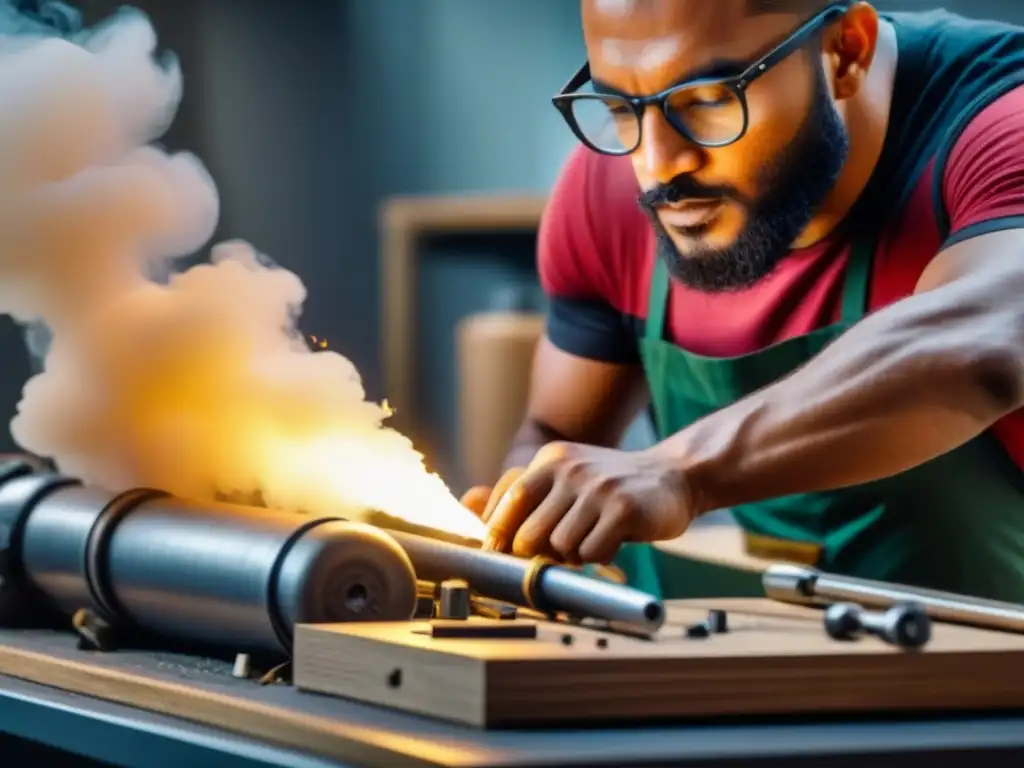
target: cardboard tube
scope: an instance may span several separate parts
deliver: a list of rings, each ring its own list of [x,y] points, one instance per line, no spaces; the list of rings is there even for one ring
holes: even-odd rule
[[[520,425],[526,409],[534,351],[544,329],[544,315],[537,313],[492,312],[468,316],[457,327],[457,348],[459,372],[459,456],[465,482],[469,485],[492,485],[501,474],[502,465],[514,435]]]

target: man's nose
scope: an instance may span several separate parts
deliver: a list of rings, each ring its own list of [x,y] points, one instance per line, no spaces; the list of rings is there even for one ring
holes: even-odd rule
[[[642,118],[642,143],[638,150],[645,166],[646,173],[652,181],[662,184],[667,184],[679,176],[692,174],[702,168],[706,161],[706,156],[703,148],[689,141],[671,125],[661,111],[656,109],[647,109]]]

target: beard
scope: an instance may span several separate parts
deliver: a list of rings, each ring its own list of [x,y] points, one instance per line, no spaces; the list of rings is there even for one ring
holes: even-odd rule
[[[815,67],[814,91],[810,108],[794,140],[756,179],[757,198],[746,199],[731,187],[706,187],[686,175],[641,194],[638,201],[655,228],[657,255],[665,262],[672,277],[687,286],[705,292],[739,291],[751,287],[769,275],[789,252],[793,243],[810,222],[815,212],[835,184],[849,152],[849,142],[845,128],[831,100],[820,65]],[[732,244],[720,249],[698,243],[685,257],[679,250],[656,214],[656,206],[684,199],[727,199],[742,205],[748,213],[747,222]]]

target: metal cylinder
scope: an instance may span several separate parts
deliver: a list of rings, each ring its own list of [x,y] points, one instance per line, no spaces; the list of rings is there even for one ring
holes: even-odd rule
[[[437,582],[453,579],[464,579],[473,591],[484,596],[520,605],[528,605],[544,612],[563,612],[579,617],[601,619],[630,626],[646,632],[656,631],[665,622],[664,606],[651,595],[629,587],[597,580],[564,567],[548,565],[500,553],[480,550],[399,531],[388,531],[408,554],[420,579]]]
[[[83,486],[59,475],[35,474],[15,478],[0,486],[0,517],[19,520],[10,553],[25,585],[65,614],[89,607],[116,625],[132,626],[159,636],[242,651],[289,651],[293,627],[299,623],[410,619],[416,605],[416,578],[410,559],[390,535],[373,526],[329,518],[318,518],[237,505],[187,502],[155,491],[135,490],[119,494]]]
[[[982,628],[1024,633],[1024,606],[1016,604],[910,586],[827,573],[808,566],[777,564],[766,569],[762,576],[762,585],[768,598],[782,602],[810,606],[823,606],[838,602],[851,602],[869,608],[887,609],[902,603],[912,603],[920,606],[932,620]]]
[[[814,585],[820,573],[817,569],[807,566],[784,563],[772,565],[762,573],[762,586],[768,598],[776,601],[804,605],[818,605],[814,591]]]
[[[445,619],[467,619],[471,613],[471,598],[468,584],[461,579],[442,581],[439,587],[438,618]]]

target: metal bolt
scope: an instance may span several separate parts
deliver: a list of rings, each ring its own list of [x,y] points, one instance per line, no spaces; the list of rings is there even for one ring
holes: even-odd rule
[[[471,611],[471,603],[469,587],[467,581],[454,579],[443,581],[440,585],[440,593],[438,609],[438,618],[460,620],[469,618]]]

